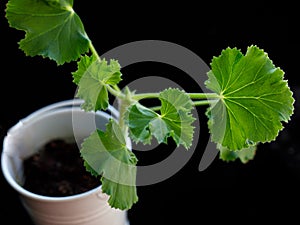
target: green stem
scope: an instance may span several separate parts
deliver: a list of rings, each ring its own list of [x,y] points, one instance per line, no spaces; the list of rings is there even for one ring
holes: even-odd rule
[[[95,55],[99,61],[101,60],[100,57],[97,52],[94,46],[90,40],[89,45],[89,47],[93,55]]]
[[[208,105],[216,102],[219,100],[201,100],[197,101],[193,101],[193,105],[195,106],[199,106]]]
[[[188,93],[188,94],[191,99],[218,99],[220,98],[218,94],[214,93]]]
[[[128,102],[126,99],[118,99],[119,109],[118,108],[119,112],[119,125],[123,132],[125,138],[126,137],[128,136],[128,127],[125,123],[124,119],[124,115],[128,106],[129,103]]]
[[[191,99],[218,99],[220,98],[218,94],[214,93],[187,93]],[[138,101],[142,99],[151,98],[157,98],[159,97],[159,93],[144,93],[140,94],[135,94],[133,97],[134,99]]]
[[[159,97],[159,93],[144,93],[140,94],[134,94],[132,97],[133,99],[138,101],[142,99],[151,98],[157,98]]]
[[[214,103],[218,101],[217,99],[213,100],[205,100],[193,101],[193,106],[199,106],[208,105]],[[161,107],[162,106],[156,106],[152,107],[150,107],[148,108],[154,111],[159,111]]]
[[[117,91],[121,92],[120,87],[119,89],[118,85],[113,85],[113,88]]]
[[[120,99],[126,99],[126,97],[118,88],[117,90],[109,85],[106,85],[107,89],[111,94]]]
[[[159,111],[161,108],[161,106],[156,106],[154,107],[149,107],[149,109],[155,111]]]

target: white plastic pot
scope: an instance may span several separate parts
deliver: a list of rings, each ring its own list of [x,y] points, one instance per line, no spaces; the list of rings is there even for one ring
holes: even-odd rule
[[[104,129],[106,122],[113,116],[118,117],[118,112],[112,107],[109,108],[112,115],[104,112],[91,113],[87,113],[80,109],[81,100],[67,100],[50,105],[35,112],[24,119],[10,129],[3,142],[3,150],[1,158],[2,167],[2,171],[7,181],[19,194],[22,203],[36,225],[128,225],[127,211],[124,211],[112,208],[107,204],[108,196],[101,191],[101,186],[84,193],[65,197],[49,197],[40,195],[27,191],[22,187],[23,181],[23,175],[22,160],[31,155],[43,145],[50,140],[54,138],[75,138],[78,144],[93,131],[96,127]]]

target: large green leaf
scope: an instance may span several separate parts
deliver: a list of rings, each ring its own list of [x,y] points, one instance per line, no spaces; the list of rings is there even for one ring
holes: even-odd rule
[[[157,139],[158,143],[167,143],[167,138],[172,137],[177,145],[182,145],[187,148],[191,146],[193,138],[193,134],[194,128],[192,124],[195,120],[191,114],[192,107],[192,102],[188,95],[185,92],[178,89],[169,88],[163,91],[158,95],[161,102],[160,114],[157,113],[150,109],[145,107],[138,103],[134,104],[129,107],[125,117],[126,122],[128,125],[132,139],[137,142],[142,142],[145,144],[149,144],[153,135]]]
[[[250,46],[244,56],[237,48],[223,50],[221,56],[213,58],[211,65],[212,70],[207,73],[209,78],[205,83],[207,87],[219,95],[220,99],[209,108],[207,114],[209,118],[209,126],[213,141],[231,150],[238,150],[247,148],[260,142],[264,143],[272,141],[277,137],[279,132],[283,128],[282,121],[287,122],[292,114],[294,109],[293,105],[294,101],[292,94],[287,84],[286,80],[283,79],[284,73],[280,68],[276,68],[266,53],[262,50],[255,46]]]
[[[11,27],[21,30],[26,32],[25,38],[19,42],[21,48],[27,55],[32,56],[40,55],[54,60],[59,64],[76,60],[80,57],[80,55],[88,51],[90,42],[86,34],[82,23],[78,15],[73,10],[73,0],[9,0],[7,5],[6,16]]]
[[[137,160],[133,152],[128,149],[126,143],[125,138],[120,127],[112,118],[107,125],[106,131],[97,130],[91,134],[88,138],[85,139],[82,145],[81,153],[86,165],[86,169],[93,174],[97,174],[101,176],[102,187],[102,191],[110,196],[108,202],[112,207],[122,209],[127,209],[131,208],[133,204],[137,202],[138,199],[136,191],[136,166]]]

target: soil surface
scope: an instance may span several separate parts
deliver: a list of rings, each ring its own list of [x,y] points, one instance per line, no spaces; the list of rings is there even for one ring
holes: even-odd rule
[[[100,179],[93,176],[84,169],[83,160],[80,156],[79,150],[76,143],[68,143],[63,140],[57,139],[49,142],[35,154],[25,160],[24,161],[24,171],[25,179],[24,188],[34,193],[47,196],[56,197],[69,196],[85,192],[99,186],[101,184]]]

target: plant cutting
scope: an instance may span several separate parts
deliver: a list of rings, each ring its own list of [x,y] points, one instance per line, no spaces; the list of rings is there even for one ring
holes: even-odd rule
[[[190,93],[178,88],[169,88],[153,93],[141,93],[137,90],[131,90],[127,87],[121,89],[119,85],[126,76],[121,73],[121,66],[116,58],[107,60],[100,57],[85,29],[79,15],[73,10],[73,0],[9,0],[7,5],[6,16],[11,27],[26,32],[25,38],[19,42],[20,49],[28,56],[41,56],[55,61],[59,67],[66,63],[77,62],[77,71],[72,72],[73,82],[79,87],[75,97],[83,100],[81,107],[86,113],[107,110],[111,98],[117,99],[119,115],[118,119],[109,119],[104,130],[97,129],[84,139],[81,145],[80,153],[87,171],[101,180],[101,190],[109,196],[108,202],[112,208],[124,210],[130,209],[138,200],[136,184],[136,176],[138,160],[132,150],[127,147],[127,138],[137,143],[149,144],[155,140],[160,144],[166,144],[172,139],[178,146],[183,145],[187,150],[191,147],[194,135],[194,118],[192,112],[197,106],[207,106],[206,113],[211,140],[220,152],[220,159],[227,161],[239,159],[244,163],[254,158],[257,146],[275,140],[279,133],[284,127],[284,123],[288,123],[293,113],[294,98],[286,80],[284,80],[284,71],[275,65],[264,50],[255,45],[249,46],[245,53],[236,48],[227,47],[218,56],[213,58],[210,65],[211,69],[207,74],[206,86],[213,93]],[[157,99],[160,104],[148,106],[142,102],[146,99]]]

